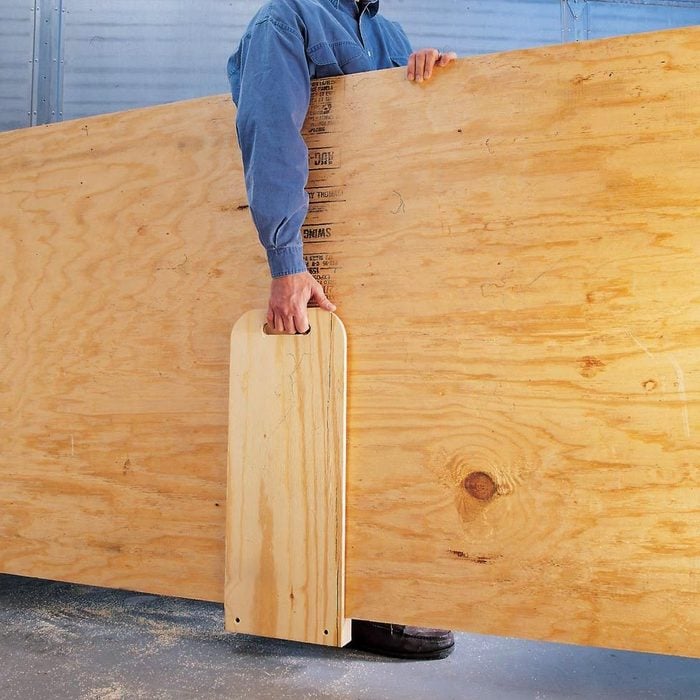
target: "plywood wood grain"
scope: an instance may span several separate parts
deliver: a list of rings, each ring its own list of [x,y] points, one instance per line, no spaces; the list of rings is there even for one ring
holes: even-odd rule
[[[327,286],[348,331],[348,502],[347,615],[354,617],[699,656],[700,316],[698,216],[700,212],[700,29],[690,29],[461,60],[424,85],[408,84],[401,69],[317,83],[307,133],[310,149],[310,214],[304,229],[309,265]],[[229,330],[241,313],[267,303],[266,267],[247,213],[228,97],[217,98],[1,135],[0,204],[0,569],[12,572],[222,601]]]
[[[251,233],[243,190],[238,185],[229,100],[223,97],[0,134],[0,319],[0,563],[3,571],[208,599],[222,600],[229,334],[251,296],[263,297],[267,285],[259,270],[265,259],[242,232]]]
[[[315,308],[309,312],[310,332],[305,335],[265,335],[266,310],[251,310],[236,322],[231,337],[230,421],[228,459],[225,608],[226,628],[232,631],[340,647],[350,642],[350,621],[344,618],[345,588],[345,521],[346,333],[338,317]]]

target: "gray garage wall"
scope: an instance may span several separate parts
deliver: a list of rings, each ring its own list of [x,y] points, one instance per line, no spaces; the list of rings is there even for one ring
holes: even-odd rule
[[[261,0],[117,0],[0,0],[0,129],[9,129],[228,91],[224,64]],[[700,0],[381,0],[383,13],[402,23],[415,47],[430,45],[468,55],[694,24],[700,24]]]

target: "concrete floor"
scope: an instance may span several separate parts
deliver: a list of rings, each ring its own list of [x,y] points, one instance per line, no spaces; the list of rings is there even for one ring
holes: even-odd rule
[[[331,649],[223,633],[223,611],[220,605],[0,575],[0,700],[34,700],[229,699],[264,700],[315,698],[366,700],[394,699],[409,700],[536,700],[591,699],[618,700],[673,699],[700,700],[700,660],[696,660],[461,634],[457,636],[457,649],[449,659],[433,662],[401,662],[352,651]]]

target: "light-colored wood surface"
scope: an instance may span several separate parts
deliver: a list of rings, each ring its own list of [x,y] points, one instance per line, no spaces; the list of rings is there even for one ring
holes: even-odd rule
[[[229,331],[253,296],[260,304],[267,285],[261,273],[265,261],[251,236],[243,189],[239,184],[229,98],[221,97],[0,134],[0,475],[0,569],[6,572],[223,601],[225,485]]]
[[[307,335],[265,335],[265,309],[247,312],[235,325],[231,337],[230,421],[229,426],[226,549],[225,617],[227,630],[338,647],[350,642],[350,621],[344,618],[345,586],[345,532],[346,334],[339,317],[313,308],[309,314],[311,330]]]
[[[309,127],[312,208],[306,228],[308,261],[327,284],[348,332],[348,488],[347,615],[489,633],[699,656],[700,415],[700,240],[697,235],[700,183],[700,29],[690,29],[461,60],[421,87],[406,82],[400,69],[317,84]],[[243,312],[267,304],[266,268],[245,205],[239,159],[233,144],[233,110],[226,96],[0,135],[0,480],[0,570],[222,601],[229,329]]]

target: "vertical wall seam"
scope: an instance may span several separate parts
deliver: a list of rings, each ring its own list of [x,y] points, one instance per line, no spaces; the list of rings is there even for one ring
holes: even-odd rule
[[[37,107],[36,109],[38,87],[37,82],[37,74],[39,69],[38,62],[38,46],[40,39],[40,0],[34,0],[33,7],[33,32],[32,36],[33,42],[32,51],[30,80],[31,82],[29,112],[29,125],[32,126],[36,125],[36,121]]]
[[[62,121],[63,117],[63,91],[64,65],[64,24],[66,13],[64,5],[64,0],[58,0],[57,5],[57,14],[56,18],[57,26],[56,57],[56,73],[55,110],[55,117],[52,121]]]
[[[32,88],[31,125],[45,124],[60,120],[62,116],[63,88],[63,0],[35,0],[34,48],[33,61]]]
[[[562,42],[579,41],[589,39],[589,7],[588,0],[562,0],[561,6],[562,38]]]

